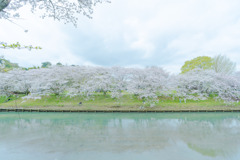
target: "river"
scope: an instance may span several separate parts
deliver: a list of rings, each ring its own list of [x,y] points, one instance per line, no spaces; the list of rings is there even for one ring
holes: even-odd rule
[[[88,160],[157,160],[161,159],[166,160],[214,160],[223,160],[227,159],[236,160],[240,160],[240,113],[36,113],[32,113],[0,112],[0,159],[3,160]]]

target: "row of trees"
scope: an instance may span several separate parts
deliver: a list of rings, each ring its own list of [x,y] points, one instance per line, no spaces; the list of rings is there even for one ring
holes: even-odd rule
[[[240,97],[240,77],[238,73],[230,75],[218,73],[213,70],[194,69],[184,74],[176,75],[170,75],[161,68],[157,67],[151,67],[143,69],[135,68],[111,67],[112,68],[102,67],[72,66],[53,66],[49,68],[42,68],[29,70],[15,69],[8,72],[4,72],[0,73],[0,95],[4,95],[9,96],[13,94],[25,94],[33,97],[36,95],[48,95],[50,94],[72,96],[81,95],[87,99],[94,98],[95,93],[110,94],[112,98],[120,99],[123,94],[130,94],[146,102],[147,101],[153,103],[157,102],[160,96],[176,98],[180,98],[185,101],[189,99],[196,100],[202,100],[207,99],[210,97],[228,102],[238,101]]]
[[[39,66],[35,66],[26,68],[24,67],[20,67],[17,63],[13,63],[8,60],[3,57],[5,56],[0,56],[0,72],[7,72],[9,71],[17,68],[20,69],[20,68],[24,70],[37,69],[39,69],[40,68]],[[44,68],[48,68],[52,66],[52,63],[47,61],[46,62],[42,62],[41,64],[41,68]],[[58,66],[62,66],[63,64],[59,62],[55,64]]]

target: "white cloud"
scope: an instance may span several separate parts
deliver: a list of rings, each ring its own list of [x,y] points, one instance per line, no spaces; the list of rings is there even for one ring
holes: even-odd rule
[[[61,62],[65,64],[70,64],[83,63],[82,58],[72,53],[72,52],[68,46],[68,42],[70,38],[70,35],[68,35],[60,28],[59,23],[52,20],[46,19],[43,20],[37,17],[26,12],[28,15],[25,14],[25,20],[13,20],[17,25],[11,23],[5,20],[1,20],[1,24],[0,29],[1,40],[10,44],[13,43],[20,42],[20,44],[25,45],[41,46],[44,49],[40,50],[34,50],[30,51],[23,49],[25,50],[2,50],[1,54],[7,58],[17,62],[21,65],[26,66],[39,65],[45,61],[49,61],[53,63]],[[17,26],[20,25],[29,30],[26,34],[21,27]]]
[[[240,39],[240,8],[240,1],[236,0],[181,0],[183,1],[175,0],[112,0],[111,4],[106,3],[97,5],[94,10],[93,19],[88,19],[82,15],[79,19],[79,24],[77,30],[70,25],[64,25],[49,19],[45,20],[41,20],[35,17],[27,15],[27,19],[23,21],[19,21],[19,24],[29,29],[29,33],[25,33],[18,27],[6,21],[1,20],[0,33],[2,40],[12,42],[18,41],[25,44],[41,45],[44,49],[41,51],[26,53],[28,51],[1,51],[7,56],[19,63],[31,65],[38,64],[43,61],[51,61],[55,63],[59,61],[63,63],[74,64],[107,65],[113,64],[129,66],[136,65],[136,66],[153,65],[163,66],[167,70],[174,73],[180,72],[181,65],[187,60],[200,56],[214,56],[219,53],[227,55],[231,59],[239,64],[240,56],[240,49],[239,45]]]
[[[151,58],[153,51],[155,48],[153,44],[146,41],[145,40],[143,37],[142,39],[138,39],[138,40],[132,43],[130,47],[134,49],[138,49],[143,51],[144,53],[145,54],[141,57],[144,59]]]

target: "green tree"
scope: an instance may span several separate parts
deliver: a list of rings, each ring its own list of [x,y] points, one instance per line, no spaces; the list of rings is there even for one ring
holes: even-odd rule
[[[2,56],[0,56],[0,72],[6,72],[15,68],[19,68],[19,65],[16,63],[12,63],[8,60],[7,60]]]
[[[204,69],[211,69],[213,68],[213,64],[214,62],[212,58],[207,56],[201,56],[197,57],[189,61],[186,61],[182,67],[181,68],[181,72],[182,74],[197,68]]]
[[[62,63],[59,62],[55,65],[59,66],[63,66]]]
[[[42,62],[42,66],[40,67],[45,68],[47,68],[51,66],[52,66],[51,62]]]

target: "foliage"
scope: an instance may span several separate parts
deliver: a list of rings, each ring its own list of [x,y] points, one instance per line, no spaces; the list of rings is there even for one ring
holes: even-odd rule
[[[32,66],[34,67],[22,68],[25,70],[37,69],[41,68],[38,66]]]
[[[55,65],[59,66],[63,66],[62,63],[59,62]]]
[[[175,77],[170,84],[176,92],[175,96],[185,99],[204,100],[210,98],[208,97],[213,97],[216,99],[220,99],[225,101],[228,102],[238,101],[240,97],[240,85],[239,78],[236,76],[225,75],[220,73],[216,73],[216,72],[212,70],[208,70],[196,69]]]
[[[11,44],[3,43],[5,42],[0,42],[0,48],[5,49],[30,49],[28,50],[37,49],[42,49],[42,48],[38,46],[34,47],[31,45],[28,46],[24,45],[22,47],[22,44],[21,46],[19,42]]]
[[[102,92],[106,95],[108,91],[111,95],[111,97],[119,99],[122,95],[123,92],[127,92],[135,94],[141,99],[149,99],[156,98],[159,93],[164,90],[163,84],[168,76],[169,75],[160,68],[133,69],[129,69],[118,67],[109,68],[99,67],[71,66],[52,66],[54,67],[29,70],[28,71],[19,69],[7,72],[8,73],[1,73],[2,78],[0,83],[1,89],[0,93],[4,94],[16,92],[24,92],[29,91],[33,94],[43,95],[52,93],[57,95],[65,93],[67,90],[67,94],[72,96],[76,95],[80,95],[86,97],[87,99],[92,97],[96,92]],[[151,76],[147,76],[148,72],[152,74]],[[148,92],[144,92],[145,89]]]
[[[48,67],[52,66],[51,62],[42,62],[42,66],[40,67],[45,68],[50,68]]]
[[[214,57],[213,62],[213,68],[215,72],[225,74],[232,74],[236,69],[236,63],[232,62],[230,59],[225,56],[221,55],[216,55],[218,56]]]
[[[11,63],[8,59],[7,61],[4,57],[0,57],[0,72],[6,72],[15,68],[19,68],[18,64],[16,63]]]
[[[198,57],[193,59],[189,61],[186,61],[182,67],[181,68],[181,72],[182,74],[190,71],[194,69],[198,69],[196,68],[203,69],[211,69],[213,64],[213,59],[211,57],[205,56],[200,56]]]
[[[108,96],[120,103],[124,94],[128,94],[135,98],[141,100],[143,104],[148,104],[151,106],[159,102],[160,97],[165,97],[172,98],[174,102],[180,98],[184,103],[194,100],[194,101],[211,99],[220,100],[227,102],[235,102],[239,101],[240,95],[240,86],[239,75],[226,75],[210,70],[197,69],[175,76],[171,76],[161,68],[157,67],[143,68],[145,69],[134,68],[112,67],[111,68],[103,67],[71,66],[50,66],[52,67],[27,70],[15,69],[8,72],[4,72],[0,73],[1,80],[0,83],[0,95],[4,95],[8,96],[16,94],[25,94],[31,97],[48,95],[67,96],[75,97],[76,96],[80,96],[86,100],[92,100],[96,98],[95,95],[100,92],[104,96]]]

